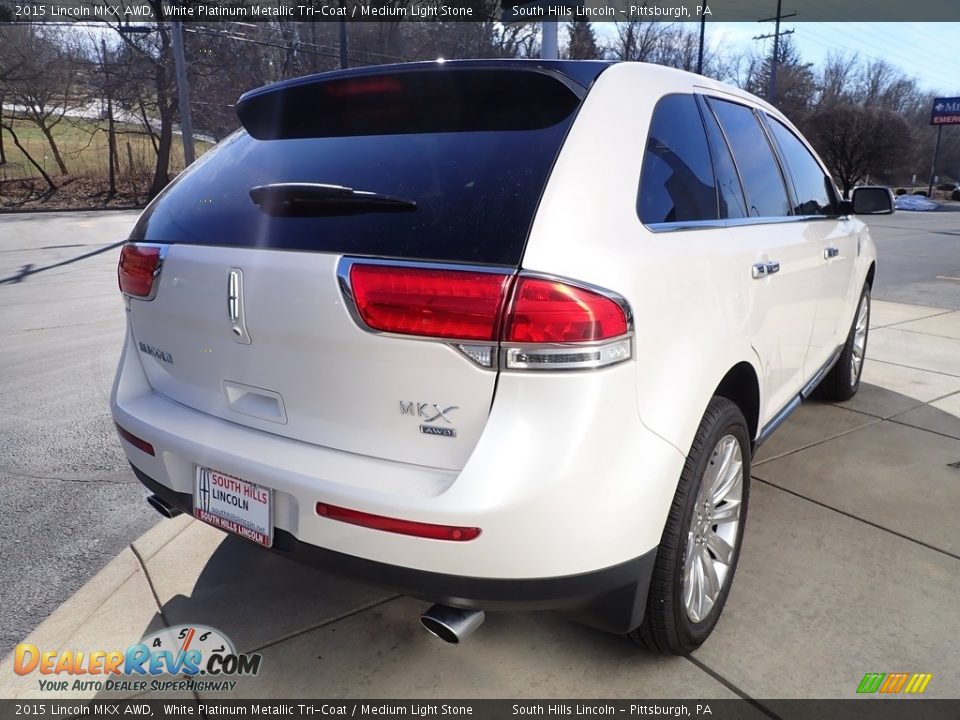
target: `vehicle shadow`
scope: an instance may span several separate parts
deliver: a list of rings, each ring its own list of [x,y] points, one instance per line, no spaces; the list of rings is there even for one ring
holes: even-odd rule
[[[195,522],[146,566],[162,606],[143,629],[142,637],[166,627],[204,625],[217,629],[232,641],[238,652],[262,654],[261,672],[255,677],[234,677],[236,688],[229,691],[201,690],[200,697],[225,699],[269,697],[550,697],[628,695],[640,685],[651,696],[670,686],[679,695],[685,683],[704,680],[696,669],[683,659],[657,657],[622,638],[571,623],[552,613],[488,613],[484,625],[460,646],[450,646],[427,634],[419,624],[419,615],[429,604],[347,580],[267,552],[247,541]],[[168,560],[184,559],[192,544],[192,537],[213,536],[218,542],[194,580],[183,577],[171,584],[164,579]],[[711,679],[698,693],[724,693]],[[117,699],[117,692],[101,691],[96,697]]]
[[[725,686],[689,659],[659,656],[635,647],[626,639],[579,626],[551,613],[489,613],[483,626],[460,646],[449,646],[423,632],[417,618],[428,604],[332,575],[265,551],[250,542],[195,521],[145,562],[160,609],[143,629],[142,636],[166,627],[201,624],[215,628],[231,639],[239,652],[262,654],[261,672],[256,677],[238,677],[236,688],[229,692],[200,691],[201,698],[364,697],[723,697],[731,694]],[[960,439],[960,418],[890,390],[864,385],[863,406],[878,412],[899,412],[891,431],[913,432],[916,427]],[[805,415],[790,419],[779,431],[788,446],[807,447],[817,431],[825,438],[834,436],[833,415],[853,415],[843,407],[813,400],[805,405]],[[881,421],[862,408],[859,412],[873,425]],[[97,697],[116,699],[116,693],[102,692]],[[771,646],[771,654],[793,652]]]
[[[119,247],[127,241],[123,240],[118,242],[101,247],[93,251],[76,256],[59,262],[44,266],[37,267],[33,264],[24,265],[17,273],[4,278],[0,278],[0,285],[7,284],[18,284],[29,277],[39,273],[81,261],[109,251]]]

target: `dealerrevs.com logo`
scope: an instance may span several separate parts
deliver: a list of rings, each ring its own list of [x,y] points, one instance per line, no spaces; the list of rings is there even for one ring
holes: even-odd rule
[[[27,643],[17,645],[14,654],[14,671],[19,675],[38,674],[38,690],[55,692],[72,691],[117,691],[126,692],[190,690],[231,691],[237,686],[237,677],[258,675],[263,657],[257,653],[237,653],[231,640],[216,629],[202,625],[182,625],[152,633],[125,650],[83,650],[79,649],[49,650]]]

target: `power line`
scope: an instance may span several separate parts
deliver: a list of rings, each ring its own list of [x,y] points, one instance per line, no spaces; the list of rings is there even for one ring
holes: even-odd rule
[[[407,62],[415,60],[406,56],[367,50],[356,50],[353,52],[368,56],[374,56],[402,62]],[[282,35],[282,31],[275,27],[267,25],[256,25],[239,21],[227,21],[233,24],[251,28],[255,27],[259,30],[266,29],[271,30]],[[338,47],[303,41],[298,41],[300,44],[318,48],[328,51],[340,53]],[[212,28],[204,28],[212,32],[218,32]],[[245,35],[241,37],[249,37]]]
[[[310,50],[303,46],[312,46],[313,44],[298,41],[295,45],[291,45],[256,39],[230,33],[226,31],[215,31],[205,28],[184,27],[185,32],[203,35],[221,37],[231,40],[302,53],[309,55],[334,58],[340,59],[340,55],[338,51],[325,52],[321,50]],[[350,56],[350,61],[364,65],[375,65],[380,63],[375,61],[365,60]]]

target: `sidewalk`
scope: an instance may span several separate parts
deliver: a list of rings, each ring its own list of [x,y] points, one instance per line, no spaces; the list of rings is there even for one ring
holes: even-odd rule
[[[960,698],[960,614],[955,610],[960,591],[960,468],[949,467],[960,460],[960,312],[875,301],[862,388],[855,399],[842,405],[810,401],[802,406],[760,451],[754,463],[750,511],[739,570],[726,611],[712,638],[690,658],[662,658],[636,649],[624,640],[568,623],[549,614],[490,614],[482,628],[461,647],[445,645],[424,633],[416,619],[425,604],[330,576],[267,553],[185,516],[161,523],[132,544],[25,639],[43,649],[123,650],[157,628],[189,623],[209,624],[232,638],[239,651],[263,653],[261,675],[241,680],[231,697],[677,697],[727,698],[852,697],[865,672],[933,673],[925,697]],[[0,697],[40,698],[89,697],[96,693],[40,693],[37,673],[17,677],[10,655],[0,663]]]

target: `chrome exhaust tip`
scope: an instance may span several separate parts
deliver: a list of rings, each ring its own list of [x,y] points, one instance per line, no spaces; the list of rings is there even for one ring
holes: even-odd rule
[[[160,514],[169,519],[176,517],[182,513],[181,510],[167,503],[156,495],[151,495],[147,497],[147,502]]]
[[[420,618],[421,624],[431,634],[450,644],[458,644],[480,627],[486,617],[483,610],[457,608],[444,605],[436,604],[427,610]]]

